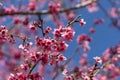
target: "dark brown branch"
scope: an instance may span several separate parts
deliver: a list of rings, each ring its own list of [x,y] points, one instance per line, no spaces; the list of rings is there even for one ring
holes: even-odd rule
[[[28,12],[30,11],[26,12],[19,12],[5,13],[0,13],[0,16],[7,16],[20,15],[39,15],[52,14],[50,10],[42,10],[44,11],[36,12]],[[86,1],[76,5],[73,7],[66,9],[60,9],[58,13],[62,13],[73,10],[79,9],[84,7],[94,2],[97,2],[99,0],[90,0]]]
[[[80,18],[80,15],[78,16],[73,20],[68,23],[65,27],[69,27],[70,26]]]
[[[37,65],[41,59],[38,59],[36,63],[33,65],[28,73],[27,77],[29,77],[29,76],[34,69]]]

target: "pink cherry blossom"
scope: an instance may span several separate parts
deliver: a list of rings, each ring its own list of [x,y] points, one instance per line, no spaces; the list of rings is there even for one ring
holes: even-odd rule
[[[102,59],[99,57],[97,56],[92,58],[98,63],[102,64]]]
[[[111,8],[110,13],[111,16],[115,18],[119,16],[119,14],[116,8],[112,7],[114,8]]]
[[[98,4],[94,3],[91,3],[91,4],[87,6],[88,11],[92,13],[93,12],[97,12],[98,11],[98,7],[96,5]]]
[[[85,19],[80,19],[79,22],[81,26],[83,26],[87,23],[83,20]]]

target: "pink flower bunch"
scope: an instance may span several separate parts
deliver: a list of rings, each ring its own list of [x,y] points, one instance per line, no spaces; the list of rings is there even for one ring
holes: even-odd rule
[[[57,29],[54,29],[54,30],[53,34],[55,39],[57,40],[61,40],[72,41],[74,36],[75,32],[72,27],[64,27],[66,28],[61,27]]]
[[[48,5],[51,12],[52,13],[54,14],[58,14],[58,12],[62,6],[61,7],[61,3],[57,2],[58,3],[50,2],[49,5]]]
[[[58,41],[53,39],[47,38],[41,39],[43,38],[37,37],[36,38],[36,44],[39,48],[43,50],[51,51],[54,52],[52,51],[58,52],[62,52],[66,50],[68,46],[65,42],[66,41]]]
[[[16,11],[16,9],[14,5],[10,5],[10,7],[9,8],[5,7],[3,9],[3,13],[9,13],[10,14]]]

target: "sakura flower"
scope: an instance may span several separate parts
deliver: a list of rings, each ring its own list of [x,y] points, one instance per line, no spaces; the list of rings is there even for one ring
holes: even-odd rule
[[[115,18],[117,18],[119,15],[119,13],[116,8],[112,8],[110,11],[111,16]]]
[[[92,58],[98,63],[102,64],[102,59],[99,57],[97,56]]]
[[[88,11],[92,13],[93,12],[99,11],[98,10],[98,6],[97,8],[96,3],[91,3],[91,4],[87,6]]]
[[[26,66],[28,65],[22,64],[20,65],[21,69],[24,69],[22,70],[26,71],[28,67]]]
[[[34,43],[30,42],[26,44],[25,45],[21,44],[17,47],[21,49],[26,49],[31,48],[29,47],[33,45],[32,44]]]
[[[80,19],[79,22],[81,26],[83,26],[87,23],[83,20],[85,19]]]
[[[30,47],[33,43],[31,42],[29,42]]]
[[[9,80],[15,80],[16,79],[14,74],[12,73],[11,73],[8,79]]]
[[[37,30],[36,26],[33,25],[29,25],[30,30]]]
[[[65,68],[62,73],[62,74],[66,76],[68,72],[67,68],[66,70]]]
[[[36,7],[36,2],[35,1],[31,1],[28,5],[29,10],[32,11],[36,10],[37,6]]]
[[[21,43],[19,46],[20,49],[24,49],[24,47]]]
[[[61,54],[58,56],[58,59],[61,61],[67,60],[67,58]]]
[[[0,26],[0,37],[6,37],[8,31],[5,26]]]
[[[14,17],[13,19],[15,24],[17,24],[21,22],[19,18],[18,17]]]
[[[45,30],[45,34],[51,33],[49,32],[53,29],[52,28],[48,26]]]
[[[94,28],[90,28],[89,32],[92,34],[96,31],[95,30]]]
[[[86,74],[88,73],[82,73],[82,76],[83,80],[90,80],[90,77]]]

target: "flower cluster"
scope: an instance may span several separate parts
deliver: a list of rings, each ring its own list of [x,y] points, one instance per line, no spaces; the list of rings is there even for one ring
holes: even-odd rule
[[[59,3],[50,2],[49,4],[49,8],[51,12],[51,13],[56,14],[58,14],[58,10],[59,11],[61,7],[61,3],[57,2]]]
[[[62,28],[64,27],[59,27],[58,29],[54,29],[54,30],[53,34],[55,39],[57,40],[61,40],[72,41],[75,33],[72,27],[68,27]]]
[[[36,45],[42,50],[49,51],[47,52],[51,51],[50,52],[56,51],[54,52],[62,52],[66,50],[68,46],[65,42],[66,41],[58,41],[53,39],[47,38],[43,38],[45,39],[38,37],[36,37]]]

